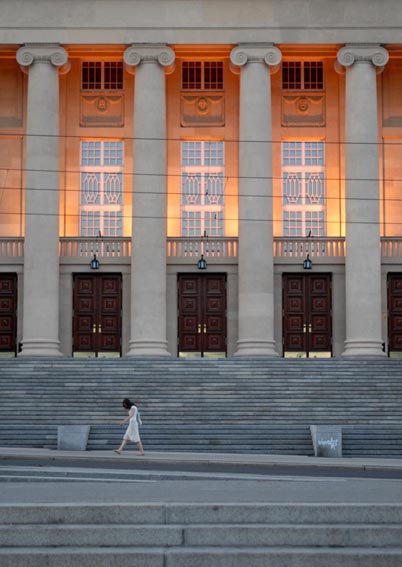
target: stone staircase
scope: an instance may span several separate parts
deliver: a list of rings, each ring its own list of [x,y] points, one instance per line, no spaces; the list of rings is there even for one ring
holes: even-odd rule
[[[109,567],[114,564],[123,567],[263,567],[360,567],[399,567],[402,563],[402,504],[283,504],[279,503],[241,504],[82,504],[40,504],[0,505],[0,563],[2,567]]]
[[[167,450],[241,452],[312,455],[313,450],[309,428],[311,424],[343,424],[344,455],[396,456],[402,454],[402,361],[386,359],[359,360],[333,359],[320,360],[260,359],[195,360],[173,359],[2,359],[0,363],[0,445],[55,448],[57,443],[57,424],[91,424],[88,449],[111,449],[120,440],[124,429],[117,425],[124,415],[120,401],[127,396],[138,403],[144,424],[140,432],[147,450],[163,451]]]

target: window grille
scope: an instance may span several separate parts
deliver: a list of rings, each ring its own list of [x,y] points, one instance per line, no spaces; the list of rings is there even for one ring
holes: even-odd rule
[[[119,61],[84,61],[82,64],[82,73],[81,86],[82,90],[123,90],[123,64]]]
[[[282,143],[282,198],[283,220],[283,236],[325,236],[325,162],[324,143],[317,141],[289,141]]]
[[[299,90],[303,91],[308,90],[324,90],[324,71],[323,62],[319,61],[284,61],[282,64],[282,89],[287,90]]]
[[[220,141],[184,141],[181,146],[181,230],[182,236],[224,236],[224,143]]]
[[[123,236],[123,211],[124,189],[123,173],[124,159],[124,145],[122,141],[108,141],[93,140],[81,142],[81,182],[80,205],[80,235],[90,237],[101,235],[106,236]]]
[[[223,90],[224,83],[223,78],[223,62],[219,61],[183,61],[182,66],[182,90]]]

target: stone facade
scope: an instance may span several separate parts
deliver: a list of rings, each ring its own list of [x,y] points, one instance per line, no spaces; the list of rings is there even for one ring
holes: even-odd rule
[[[27,356],[116,355],[131,356],[266,356],[398,356],[402,349],[402,235],[401,164],[402,117],[401,42],[402,6],[398,0],[333,1],[291,0],[253,0],[251,4],[238,0],[116,0],[112,3],[37,0],[34,15],[29,0],[3,0],[0,36],[0,354]],[[201,254],[207,262],[207,270],[197,268]],[[95,258],[101,263],[96,271],[89,266]],[[313,269],[303,266],[308,255]]]

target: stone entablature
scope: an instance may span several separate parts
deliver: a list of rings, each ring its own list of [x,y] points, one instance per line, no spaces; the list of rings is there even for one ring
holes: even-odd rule
[[[218,43],[235,44],[247,42],[252,37],[254,41],[266,41],[267,35],[273,43],[338,44],[353,42],[366,42],[399,43],[402,17],[402,3],[398,0],[365,0],[363,4],[344,0],[319,0],[296,0],[284,2],[280,0],[253,0],[251,10],[246,2],[224,0],[183,2],[178,0],[143,0],[103,2],[92,0],[74,3],[68,0],[48,0],[35,1],[35,11],[32,13],[32,0],[19,1],[17,10],[15,0],[2,0],[2,27],[0,31],[0,44],[22,44],[28,41],[61,41],[65,44],[120,44],[136,42],[168,42],[172,44],[189,44]]]

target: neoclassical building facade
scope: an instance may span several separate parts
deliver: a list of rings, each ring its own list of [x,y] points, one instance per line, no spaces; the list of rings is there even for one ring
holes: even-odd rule
[[[255,356],[318,357],[401,356],[402,345],[402,5],[396,0],[337,1],[223,0],[133,0],[97,1],[37,0],[34,15],[30,0],[1,0],[2,24],[0,31],[0,356],[251,357]]]

